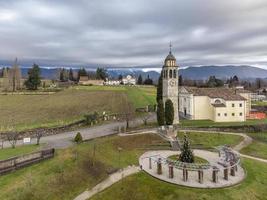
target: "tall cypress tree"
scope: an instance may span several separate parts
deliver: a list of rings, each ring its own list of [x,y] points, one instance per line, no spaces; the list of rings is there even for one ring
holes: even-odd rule
[[[165,123],[164,108],[163,101],[161,100],[158,101],[157,110],[157,121],[159,126],[163,126]]]
[[[143,80],[141,74],[140,74],[138,78],[137,84],[140,85],[144,84],[143,83]]]
[[[187,135],[184,135],[183,144],[181,151],[181,154],[179,155],[179,159],[181,162],[192,163],[194,162],[194,156],[192,151],[190,147],[190,143],[188,139]]]
[[[166,125],[171,125],[173,124],[174,116],[174,109],[172,101],[169,99],[167,101],[166,99],[165,106],[165,119]]]
[[[162,93],[163,89],[161,88],[163,88],[162,77],[162,71],[161,74],[158,80],[157,91],[157,95],[156,99],[158,103],[160,100],[162,100]]]

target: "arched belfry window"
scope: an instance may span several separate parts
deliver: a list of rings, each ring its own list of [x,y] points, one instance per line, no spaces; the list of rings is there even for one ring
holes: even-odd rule
[[[169,77],[172,78],[172,70],[170,68],[169,72],[169,74],[170,72]]]
[[[173,70],[173,77],[176,78],[177,72],[176,70]]]

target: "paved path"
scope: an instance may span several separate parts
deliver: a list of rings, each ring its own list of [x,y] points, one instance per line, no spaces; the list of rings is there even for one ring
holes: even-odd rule
[[[126,122],[112,122],[110,123],[92,127],[84,128],[77,130],[73,131],[69,131],[54,135],[46,136],[41,138],[41,143],[45,143],[46,145],[45,147],[60,149],[69,147],[69,146],[73,145],[73,140],[78,131],[79,132],[80,132],[85,140],[106,136],[110,135],[115,134],[118,132],[118,127],[121,126],[125,126]],[[134,120],[130,121],[130,127],[135,127],[140,125],[144,123],[143,122],[141,118],[137,118]],[[4,148],[6,148],[11,147],[10,143],[6,140],[3,144]],[[23,145],[23,141],[22,140],[18,140],[17,142],[17,146],[22,145]],[[152,116],[149,121],[155,121],[156,117],[157,116]],[[32,144],[36,144],[36,140],[34,137],[31,142]]]
[[[90,198],[94,195],[100,192],[109,187],[113,184],[119,181],[127,176],[137,173],[140,171],[140,168],[136,166],[127,166],[129,167],[125,168],[124,169],[112,174],[106,179],[100,183],[90,190],[87,190],[82,193],[73,200],[86,200]]]

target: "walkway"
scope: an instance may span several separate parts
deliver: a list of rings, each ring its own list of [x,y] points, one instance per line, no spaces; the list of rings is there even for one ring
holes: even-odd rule
[[[73,144],[73,140],[78,131],[79,132],[81,133],[84,140],[88,140],[96,138],[110,135],[115,134],[118,132],[118,127],[121,126],[125,126],[126,122],[112,122],[110,123],[97,126],[84,128],[73,131],[69,131],[58,134],[47,136],[42,137],[41,139],[41,143],[44,143],[48,145],[46,147],[52,148],[61,149],[69,147]],[[137,118],[134,120],[130,121],[130,127],[136,127],[143,124],[144,123],[141,118]],[[6,140],[3,144],[4,148],[6,148],[11,147],[10,143]],[[22,140],[18,140],[17,142],[17,146],[23,145],[23,141]],[[36,144],[36,138],[33,138],[31,142],[32,144]],[[155,121],[156,117],[157,116],[153,116],[149,121]]]
[[[140,168],[136,166],[127,166],[129,167],[125,168],[122,170],[111,175],[105,180],[100,183],[90,190],[87,190],[82,193],[73,200],[86,200],[90,198],[94,195],[100,192],[109,187],[113,184],[128,176],[139,172],[140,170]]]

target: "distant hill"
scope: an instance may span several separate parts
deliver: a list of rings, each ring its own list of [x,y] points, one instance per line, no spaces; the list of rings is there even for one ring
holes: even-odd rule
[[[219,78],[228,78],[232,76],[236,75],[241,79],[248,79],[263,78],[267,78],[267,70],[255,67],[247,66],[203,66],[199,67],[189,67],[185,69],[182,69],[179,71],[182,76],[187,78],[201,80],[206,80],[209,76],[213,75]]]
[[[249,66],[201,66],[199,67],[192,67],[182,68],[179,70],[179,74],[186,78],[198,80],[206,80],[213,75],[217,77],[222,79],[226,79],[232,76],[237,75],[241,79],[251,79],[262,78],[267,79],[267,70],[255,67]],[[129,74],[134,76],[137,78],[140,74],[143,78],[143,81],[148,75],[155,82],[157,82],[161,68],[141,68],[143,67],[130,68],[124,67],[126,68],[107,68],[108,73],[111,78],[118,78],[119,74],[125,76]],[[58,76],[58,68],[41,67],[41,74],[42,78],[51,79],[56,79]],[[27,76],[28,68],[24,67],[21,67],[22,71],[22,75],[25,77]],[[87,70],[90,71],[95,70],[91,68]],[[78,70],[77,68],[74,70]]]

